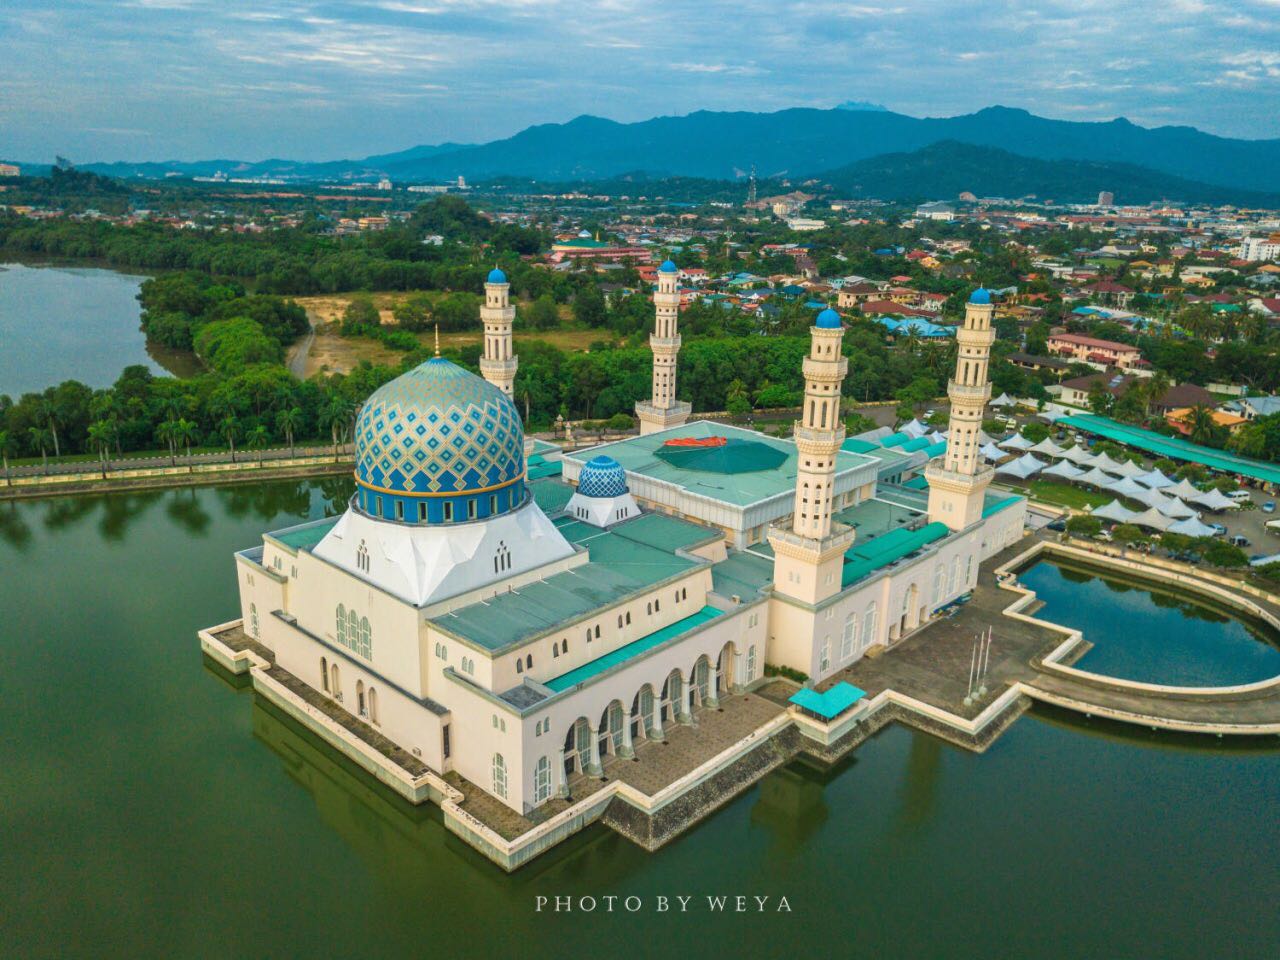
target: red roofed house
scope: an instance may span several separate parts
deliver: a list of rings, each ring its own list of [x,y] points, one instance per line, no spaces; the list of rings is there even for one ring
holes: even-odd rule
[[[1248,302],[1249,309],[1253,312],[1261,315],[1270,320],[1280,320],[1280,298],[1251,298]]]
[[[1096,299],[1109,303],[1120,309],[1125,309],[1134,296],[1134,291],[1126,286],[1113,281],[1101,280],[1084,286],[1084,290]]]
[[[1051,335],[1047,340],[1048,349],[1054,355],[1087,362],[1100,363],[1125,369],[1141,366],[1141,355],[1137,348],[1127,344],[1075,334],[1064,333]]]

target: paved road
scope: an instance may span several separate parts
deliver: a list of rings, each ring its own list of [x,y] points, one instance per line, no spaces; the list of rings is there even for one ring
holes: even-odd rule
[[[303,456],[332,456],[332,447],[296,447],[292,453],[287,446],[265,449],[261,451],[237,450],[235,460],[240,463],[257,463],[260,458],[267,461]],[[139,469],[173,466],[175,462],[168,455],[158,457],[114,459],[109,462],[108,470]],[[95,460],[67,462],[49,462],[48,475],[81,474],[100,474],[102,469],[100,461]],[[194,453],[190,458],[180,453],[176,459],[176,465],[229,463],[233,460],[228,452]],[[13,466],[11,472],[14,477],[41,476],[46,472],[41,464]],[[351,444],[339,446],[339,456],[352,456]]]

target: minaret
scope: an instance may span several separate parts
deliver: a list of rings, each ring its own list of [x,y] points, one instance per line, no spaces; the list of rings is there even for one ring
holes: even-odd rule
[[[985,492],[994,472],[981,458],[979,440],[984,409],[990,397],[988,362],[995,335],[992,325],[994,307],[988,290],[979,288],[971,295],[967,304],[964,324],[957,332],[958,353],[955,377],[948,383],[948,394],[951,406],[946,453],[939,464],[936,460],[926,468],[925,474],[929,487],[929,520],[942,522],[955,531],[963,529],[981,519]]]
[[[805,393],[801,419],[795,422],[794,437],[798,456],[794,513],[790,527],[776,526],[770,530],[769,541],[775,552],[774,590],[812,604],[841,590],[840,574],[844,554],[853,543],[854,529],[833,522],[835,463],[846,433],[840,415],[841,387],[847,372],[847,362],[842,353],[843,326],[838,312],[829,308],[820,312],[811,331],[811,351],[803,362]]]
[[[503,271],[496,266],[488,275],[485,285],[485,300],[479,311],[484,329],[484,347],[479,366],[483,377],[513,399],[513,384],[518,365],[518,358],[513,351],[512,326],[515,312],[509,301],[509,284]]]
[[[676,400],[678,354],[681,343],[678,328],[678,319],[680,299],[676,265],[668,259],[658,269],[658,286],[654,296],[655,308],[655,329],[649,340],[653,356],[652,399],[648,402],[637,402],[635,410],[640,423],[640,434],[645,435],[682,425],[687,421],[691,411],[691,404]]]

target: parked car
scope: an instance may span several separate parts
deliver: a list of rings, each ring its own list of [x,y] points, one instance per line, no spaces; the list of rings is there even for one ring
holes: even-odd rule
[[[1237,534],[1231,537],[1228,542],[1235,546],[1243,548],[1250,546],[1250,540],[1242,535]]]
[[[1266,501],[1261,508],[1264,513],[1273,513],[1276,509],[1276,503],[1273,501]]]
[[[1250,499],[1250,492],[1245,489],[1237,489],[1226,494],[1226,497],[1237,500],[1245,500]]]
[[[1227,533],[1227,529],[1224,525],[1215,523],[1206,524],[1214,531],[1214,535],[1218,536],[1222,536]]]
[[[1046,526],[1046,529],[1058,532],[1066,531],[1066,524],[1065,520],[1060,519],[1049,522]]]

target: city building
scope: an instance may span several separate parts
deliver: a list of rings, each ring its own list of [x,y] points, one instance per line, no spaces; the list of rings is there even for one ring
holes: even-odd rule
[[[1235,255],[1240,259],[1252,262],[1271,261],[1280,261],[1280,233],[1276,233],[1264,238],[1256,237],[1243,238]]]
[[[21,168],[17,165],[4,163],[0,163],[0,177],[16,177],[21,175]]]
[[[1059,357],[1070,358],[1084,362],[1099,363],[1124,369],[1138,365],[1142,357],[1138,348],[1131,345],[1077,334],[1062,333],[1050,335],[1047,339],[1047,345],[1050,352]]]
[[[285,688],[324,707],[292,713],[332,741],[333,718],[402,752],[422,768],[422,801],[455,790],[530,818],[551,801],[587,796],[622,762],[645,763],[635,748],[763,684],[766,664],[803,674],[815,686],[873,651],[886,655],[974,586],[980,564],[1023,536],[1025,500],[987,490],[991,471],[977,454],[978,430],[990,389],[986,379],[993,306],[981,289],[968,303],[954,379],[950,431],[922,478],[928,489],[885,482],[905,461],[889,439],[847,438],[840,414],[844,326],[834,309],[817,315],[803,363],[804,404],[790,441],[698,420],[563,456],[563,476],[529,480],[521,420],[503,385],[507,367],[489,367],[493,383],[437,356],[373,392],[357,415],[355,493],[342,515],[273,531],[234,557],[241,599],[240,620],[201,633],[207,649],[226,659],[233,653],[217,638],[237,631],[271,675],[254,684],[270,698]],[[654,351],[669,349],[670,380],[654,378],[654,405],[672,400],[678,343],[674,264],[660,269]],[[486,357],[505,360],[505,279],[495,270],[486,286]]]

